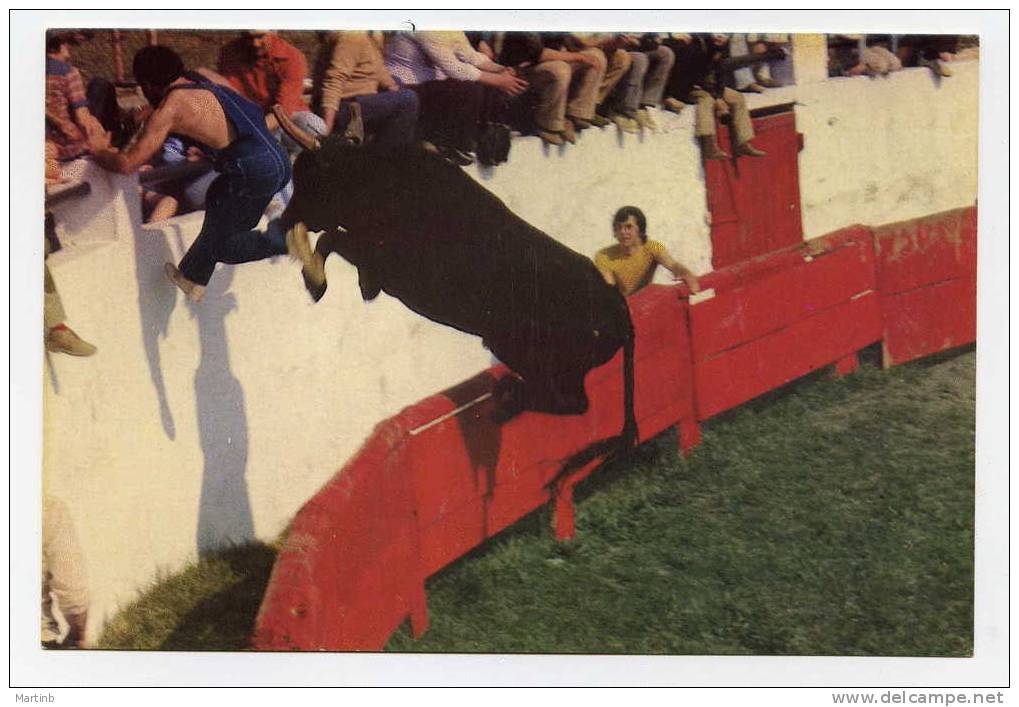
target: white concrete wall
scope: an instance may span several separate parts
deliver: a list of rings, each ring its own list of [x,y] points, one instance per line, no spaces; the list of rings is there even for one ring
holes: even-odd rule
[[[89,173],[95,191],[88,201],[57,211],[67,248],[51,257],[50,264],[73,328],[100,348],[87,360],[48,354],[44,387],[45,424],[44,471],[46,489],[67,501],[87,556],[93,604],[90,634],[159,573],[176,570],[205,547],[277,536],[297,509],[354,453],[379,420],[488,366],[492,360],[479,341],[416,316],[385,294],[367,305],[360,300],[354,268],[337,259],[329,262],[330,292],[315,306],[303,291],[297,266],[284,258],[218,270],[204,303],[192,307],[162,278],[162,262],[177,260],[200,227],[200,214],[172,219],[155,227],[139,227],[135,185],[132,179]],[[751,97],[752,106],[797,100],[798,125],[807,142],[800,159],[804,230],[810,238],[853,223],[879,224],[975,203],[978,64],[955,64],[956,76],[936,84],[927,70],[913,70],[882,79],[842,79],[790,87]],[[692,133],[692,109],[679,116],[660,114],[657,134],[619,137],[614,129],[584,131],[578,145],[548,150],[535,138],[515,140],[508,165],[472,172],[521,216],[586,255],[611,242],[610,219],[617,206],[636,203],[648,213],[650,232],[697,272],[709,269],[711,252],[702,172]]]

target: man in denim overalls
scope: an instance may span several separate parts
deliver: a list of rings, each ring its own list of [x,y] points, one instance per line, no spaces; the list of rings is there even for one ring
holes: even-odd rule
[[[284,187],[291,177],[290,163],[283,147],[275,140],[266,125],[261,108],[233,91],[223,78],[210,71],[186,72],[179,55],[164,46],[149,46],[136,53],[132,71],[154,109],[137,139],[121,153],[106,142],[93,146],[94,159],[105,168],[128,175],[150,160],[161,148],[168,136],[175,135],[212,157],[219,176],[208,189],[203,227],[177,268],[169,262],[164,266],[168,277],[194,302],[201,301],[217,262],[242,263],[288,253],[283,234],[272,228],[267,235],[253,230],[274,194]]]

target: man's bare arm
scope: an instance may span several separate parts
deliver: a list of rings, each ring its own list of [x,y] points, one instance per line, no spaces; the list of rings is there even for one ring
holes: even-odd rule
[[[670,270],[673,274],[674,278],[684,280],[690,288],[691,292],[696,293],[700,291],[699,279],[687,268],[682,264],[673,258],[667,251],[663,250],[656,259],[663,266]]]
[[[93,149],[93,157],[105,169],[123,174],[130,174],[149,161],[158,153],[174,125],[176,101],[174,97],[170,97],[162,103],[150,116],[138,137],[122,152],[109,145],[109,135]]]

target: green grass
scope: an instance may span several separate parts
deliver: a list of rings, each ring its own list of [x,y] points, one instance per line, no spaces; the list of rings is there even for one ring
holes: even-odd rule
[[[871,362],[843,380],[821,372],[716,418],[705,426],[703,444],[688,458],[678,457],[673,433],[664,435],[594,474],[577,492],[577,541],[562,547],[551,540],[549,509],[541,509],[428,581],[430,630],[415,642],[404,626],[387,644],[392,651],[954,656],[973,654],[974,353],[970,351],[882,371]],[[238,562],[212,560],[164,582],[118,617],[104,636],[105,647],[236,648],[246,644],[272,553],[264,549],[250,578],[238,573]]]
[[[104,649],[176,650],[239,650],[248,648],[254,629],[254,620],[263,597],[277,550],[271,546],[259,543],[234,548],[206,556],[180,573],[157,579],[136,601],[117,614],[105,628],[97,647]]]

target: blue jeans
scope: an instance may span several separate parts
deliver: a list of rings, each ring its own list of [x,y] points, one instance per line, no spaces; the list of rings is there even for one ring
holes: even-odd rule
[[[413,144],[419,109],[419,101],[416,92],[406,88],[401,88],[396,91],[386,91],[375,94],[362,95],[342,102],[337,114],[334,131],[340,132],[345,129],[350,119],[349,101],[354,100],[361,106],[362,116],[366,131],[374,134],[376,144],[382,147],[398,147]]]
[[[206,212],[201,231],[180,263],[179,269],[186,278],[200,285],[207,285],[213,273],[217,262],[235,264],[259,260],[287,253],[285,242],[276,233],[269,237],[254,229],[274,194],[284,187],[290,179],[289,163],[282,148],[277,145],[280,154],[273,154],[258,145],[232,147],[234,152],[230,159],[217,167],[222,171],[209,188],[206,198]]]

